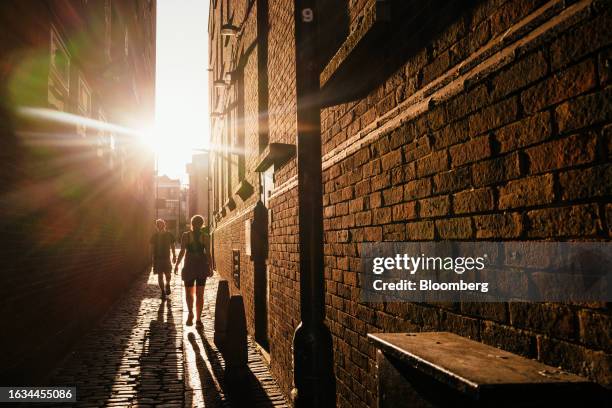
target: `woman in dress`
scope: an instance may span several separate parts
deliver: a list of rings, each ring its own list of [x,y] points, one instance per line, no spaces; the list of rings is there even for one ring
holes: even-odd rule
[[[212,275],[211,260],[207,247],[207,235],[201,230],[204,222],[203,216],[196,215],[191,218],[191,230],[182,234],[181,241],[181,249],[175,267],[175,272],[178,272],[178,266],[185,256],[185,262],[182,271],[182,279],[184,283],[187,304],[189,313],[186,325],[191,326],[193,322],[194,315],[193,311],[194,295],[194,288],[195,286],[196,309],[196,325],[201,326],[202,324],[201,318],[204,300],[204,290],[206,278]]]

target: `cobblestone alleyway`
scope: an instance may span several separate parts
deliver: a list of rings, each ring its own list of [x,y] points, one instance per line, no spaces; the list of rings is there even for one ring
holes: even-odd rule
[[[239,399],[224,390],[222,377],[224,364],[223,359],[212,341],[214,310],[217,282],[216,276],[208,280],[206,290],[204,330],[184,326],[187,312],[184,303],[180,278],[173,275],[172,294],[162,302],[155,274],[144,274],[112,309],[99,325],[83,339],[50,379],[53,385],[77,386],[77,406],[86,407],[114,406],[119,407],[140,407],[151,406],[180,407],[287,406],[263,359],[252,342],[249,342],[249,363],[250,373],[249,390],[243,389],[240,394],[245,398]]]

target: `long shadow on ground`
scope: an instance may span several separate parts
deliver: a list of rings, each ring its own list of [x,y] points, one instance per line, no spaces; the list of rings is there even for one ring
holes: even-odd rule
[[[188,339],[190,344],[193,349],[196,360],[196,365],[201,385],[201,388],[205,407],[219,407],[223,405],[223,399],[216,388],[216,384],[207,366],[206,361],[198,344],[195,336],[191,331],[188,335]]]
[[[216,378],[220,379],[220,384],[227,399],[232,407],[258,407],[265,408],[274,406],[273,402],[268,396],[264,388],[259,380],[249,367],[246,373],[246,377],[245,381],[237,386],[233,386],[224,380],[225,363],[222,356],[217,348],[210,343],[202,328],[198,328],[197,331],[201,338],[207,356],[214,374]]]

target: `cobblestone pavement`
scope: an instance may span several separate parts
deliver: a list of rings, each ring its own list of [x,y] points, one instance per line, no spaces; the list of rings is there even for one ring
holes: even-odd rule
[[[248,383],[241,387],[239,394],[226,391],[223,381],[224,359],[214,343],[214,316],[215,304],[218,282],[217,274],[207,280],[205,291],[205,298],[203,322],[203,330],[185,326],[184,335],[184,342],[186,370],[186,391],[185,406],[199,407],[289,407],[275,380],[271,375],[268,367],[253,340],[249,338],[248,362],[249,372]],[[185,306],[183,320],[187,319],[187,311]]]
[[[122,407],[137,406],[142,407],[158,405],[169,407],[182,407],[184,403],[184,366],[182,350],[182,302],[181,281],[173,274],[172,293],[166,301],[162,301],[156,275],[150,273],[139,277],[132,287],[113,308],[102,322],[84,338],[58,371],[51,383],[61,385],[77,385],[77,406],[86,407],[113,406]]]
[[[249,365],[250,373],[248,387],[242,387],[238,396],[228,392],[222,380],[224,364],[223,358],[213,343],[214,309],[218,279],[214,277],[208,280],[205,292],[204,329],[183,326],[187,313],[183,298],[182,282],[173,275],[172,293],[167,300],[162,301],[157,283],[157,277],[153,274],[143,274],[96,328],[85,337],[51,377],[49,384],[77,387],[77,407],[150,407],[154,406],[173,407],[284,407],[288,406],[265,362],[254,343],[249,339]]]

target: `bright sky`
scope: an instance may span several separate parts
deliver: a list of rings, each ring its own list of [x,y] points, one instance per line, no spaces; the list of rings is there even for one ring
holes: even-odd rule
[[[159,175],[165,174],[173,178],[180,177],[186,183],[185,164],[191,161],[192,150],[208,146],[209,136],[208,89],[208,0],[157,0],[157,39],[156,122],[153,139],[159,156]]]

